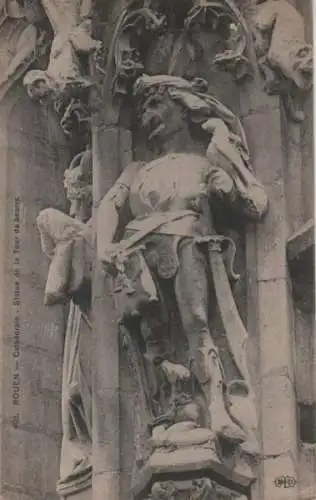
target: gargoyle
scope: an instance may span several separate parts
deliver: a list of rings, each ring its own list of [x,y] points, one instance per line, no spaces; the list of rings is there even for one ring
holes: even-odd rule
[[[306,92],[311,89],[313,72],[312,66],[313,54],[311,45],[306,43],[303,18],[295,8],[285,0],[268,0],[258,5],[255,18],[255,45],[260,69],[264,75],[266,82],[265,87],[267,92],[271,94],[280,93],[289,116],[294,120],[300,122],[305,118],[301,108],[301,102]]]

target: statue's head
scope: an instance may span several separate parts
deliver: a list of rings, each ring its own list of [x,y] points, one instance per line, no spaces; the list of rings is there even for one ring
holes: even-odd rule
[[[232,131],[241,136],[242,141],[244,138],[244,134],[238,118],[224,105],[214,97],[206,92],[208,87],[206,80],[200,78],[196,78],[190,81],[183,78],[169,75],[154,75],[156,76],[143,75],[137,79],[134,85],[134,93],[137,103],[137,107],[140,117],[142,126],[146,133],[148,138],[152,140],[157,138],[161,141],[182,130],[187,127],[189,122],[202,124],[211,117],[222,119]]]
[[[86,151],[79,153],[72,161],[69,167],[65,172],[64,177],[64,186],[66,190],[67,197],[70,202],[70,216],[85,222],[91,217],[92,205],[92,155],[91,150],[86,150]]]
[[[134,85],[134,94],[137,100],[137,107],[140,118],[141,125],[150,141],[158,140],[162,141],[183,130],[187,125],[187,113],[186,107],[176,98],[174,94],[176,90],[184,86],[188,87],[190,83],[181,78],[165,75],[149,76],[145,75],[137,79]]]

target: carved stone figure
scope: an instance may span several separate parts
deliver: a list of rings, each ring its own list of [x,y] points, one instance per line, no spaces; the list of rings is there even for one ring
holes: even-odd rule
[[[143,69],[143,64],[141,54],[141,37],[147,33],[152,35],[158,32],[164,27],[165,17],[157,12],[151,5],[152,2],[145,0],[141,6],[136,2],[130,2],[129,6],[122,11],[116,26],[115,33],[112,40],[109,57],[109,61],[113,59],[116,69],[115,75],[112,84],[112,90],[114,94],[126,94],[129,83],[142,73]]]
[[[285,0],[266,0],[258,5],[255,17],[255,43],[260,67],[266,79],[266,88],[269,93],[279,93],[283,96],[284,104],[291,118],[297,121],[302,121],[304,116],[300,106],[305,93],[311,89],[313,73],[312,63],[313,57],[312,46],[306,42],[303,18],[295,8]]]
[[[42,248],[51,260],[45,291],[45,303],[49,305],[71,300],[65,339],[63,368],[62,409],[63,438],[60,469],[60,479],[56,488],[61,495],[65,496],[85,488],[90,484],[92,475],[91,454],[91,372],[88,349],[91,333],[90,311],[91,307],[91,261],[92,231],[89,220],[91,213],[92,164],[91,151],[87,150],[74,158],[65,174],[65,185],[67,196],[71,203],[70,216],[52,208],[41,211],[37,219],[37,223],[41,236]]]
[[[126,168],[114,186],[104,197],[98,211],[97,234],[98,257],[109,271],[113,273],[117,310],[120,321],[133,335],[142,338],[151,402],[151,443],[153,452],[164,450],[170,452],[192,447],[216,455],[215,442],[221,438],[252,453],[257,451],[254,429],[256,425],[253,400],[245,353],[246,332],[236,308],[229,281],[236,279],[230,255],[234,248],[232,240],[217,232],[212,211],[214,205],[229,208],[248,220],[260,221],[267,210],[267,200],[263,187],[252,173],[247,145],[242,127],[237,117],[225,106],[205,91],[206,83],[198,79],[190,82],[182,78],[164,75],[150,76],[139,77],[134,86],[134,93],[142,128],[145,132],[152,155],[151,161],[133,163]],[[219,353],[209,326],[209,314],[215,303],[220,313],[232,358],[238,369],[239,377],[227,383]],[[176,306],[181,322],[181,340],[172,345],[170,326],[170,288],[172,292],[171,307]],[[121,211],[127,203],[132,216],[120,241],[115,240]],[[212,137],[206,149],[192,135],[193,125]],[[181,358],[179,353],[186,341],[190,350]]]
[[[51,48],[48,66],[46,70],[30,70],[24,78],[24,84],[31,98],[37,99],[44,102],[49,100],[53,101],[59,113],[63,113],[63,120],[69,119],[69,114],[72,108],[79,113],[80,106],[78,102],[85,97],[92,84],[90,79],[86,74],[81,59],[81,55],[89,54],[101,49],[101,43],[91,37],[91,21],[89,17],[91,6],[91,0],[74,0],[60,1],[42,0],[42,5],[54,31],[54,37]]]

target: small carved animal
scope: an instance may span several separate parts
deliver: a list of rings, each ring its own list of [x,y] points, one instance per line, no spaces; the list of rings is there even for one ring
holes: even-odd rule
[[[268,93],[281,93],[285,99],[284,103],[288,111],[292,114],[292,118],[298,121],[303,119],[303,113],[297,110],[295,101],[301,97],[301,92],[309,90],[312,85],[312,63],[313,59],[312,46],[306,42],[303,18],[297,10],[285,0],[268,0],[257,5],[257,11],[254,21],[256,31],[255,36],[256,51],[259,59],[259,65],[266,79],[266,89]]]
[[[260,34],[257,40],[257,49],[263,52],[262,56],[266,56],[267,62],[272,69],[279,69],[285,77],[290,79],[295,83],[298,88],[306,90],[310,88],[312,84],[312,61],[313,57],[311,44],[306,44],[303,18],[297,10],[285,0],[269,0],[259,5],[255,19],[255,26]]]

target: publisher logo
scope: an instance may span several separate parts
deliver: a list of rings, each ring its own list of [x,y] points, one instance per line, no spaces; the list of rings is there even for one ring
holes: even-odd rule
[[[295,477],[284,474],[275,478],[274,483],[275,487],[280,488],[293,488],[296,486],[297,482],[296,478]]]

